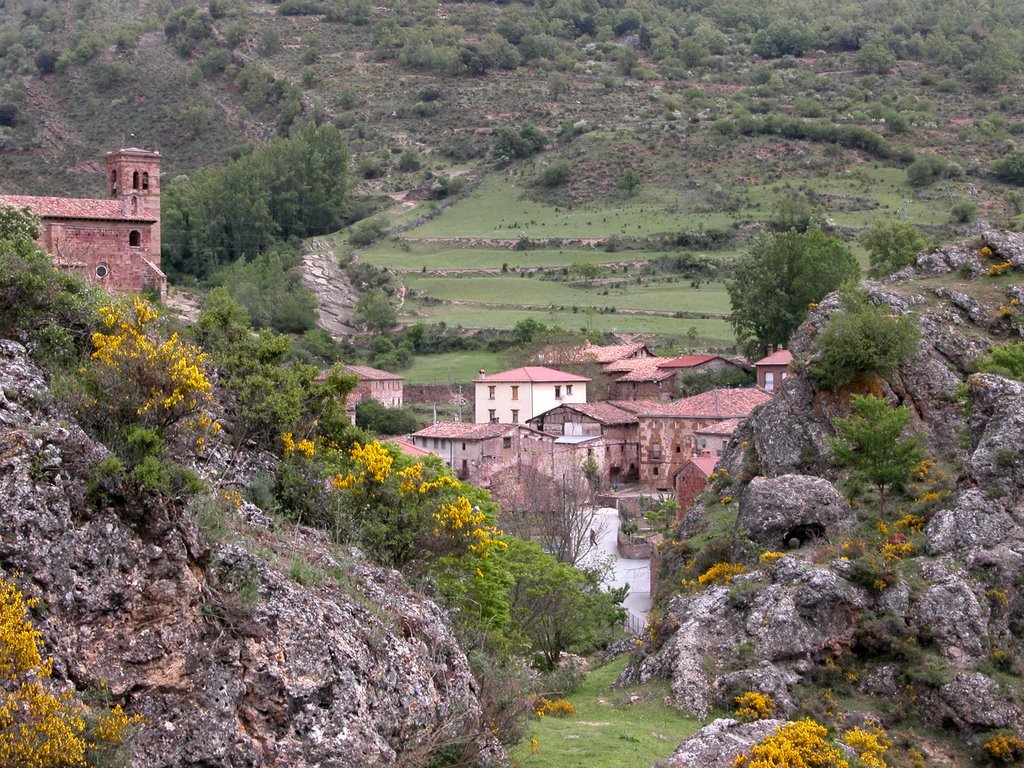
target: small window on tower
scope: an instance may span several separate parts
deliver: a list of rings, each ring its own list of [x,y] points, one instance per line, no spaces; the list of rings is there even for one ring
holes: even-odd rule
[[[132,189],[140,189],[140,177],[138,171],[134,171],[132,177]]]
[[[148,172],[142,172],[142,190],[149,190],[149,181]]]
[[[141,247],[141,233],[137,230],[131,230],[129,233],[129,247]]]
[[[112,169],[111,174],[111,194],[116,195],[118,190],[117,179],[117,171]]]

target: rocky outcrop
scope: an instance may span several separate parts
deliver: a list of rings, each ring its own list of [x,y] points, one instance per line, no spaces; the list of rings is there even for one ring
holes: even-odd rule
[[[769,549],[781,549],[802,545],[808,542],[851,532],[856,524],[856,518],[846,498],[826,479],[811,476],[788,474],[772,478],[756,477],[748,484],[740,498],[738,522],[751,539]]]
[[[682,742],[674,754],[665,762],[656,764],[654,768],[730,768],[738,756],[747,752],[756,744],[785,724],[782,720],[769,719],[746,723],[731,719],[717,719],[698,731],[692,736]]]
[[[0,573],[8,579],[15,571],[24,590],[44,606],[35,620],[55,661],[54,676],[84,690],[105,682],[115,701],[147,718],[132,759],[135,766],[374,766],[426,764],[433,749],[465,741],[487,761],[498,761],[503,754],[484,729],[476,682],[440,607],[407,589],[400,575],[374,567],[310,532],[271,527],[265,516],[249,535],[209,546],[183,504],[96,476],[95,468],[107,453],[53,406],[44,379],[16,343],[0,343]],[[230,526],[246,531],[242,514]]]
[[[1019,659],[1024,647],[1024,453],[1024,384],[993,374],[972,374],[976,360],[995,343],[1018,340],[1024,330],[1017,308],[1024,299],[1024,286],[993,281],[986,273],[992,263],[1024,269],[1024,234],[985,231],[972,241],[944,247],[919,256],[917,265],[880,282],[866,281],[859,287],[872,304],[917,317],[922,335],[915,354],[888,376],[865,376],[836,391],[821,390],[811,376],[819,335],[842,305],[837,294],[824,298],[790,341],[794,374],[769,402],[739,426],[721,458],[715,497],[694,502],[677,536],[684,539],[722,529],[727,513],[718,498],[738,498],[737,538],[715,540],[730,557],[742,559],[751,570],[726,585],[675,596],[666,606],[667,622],[678,627],[657,651],[636,661],[623,678],[663,675],[671,679],[672,704],[699,718],[716,707],[732,709],[734,697],[750,689],[773,697],[780,717],[814,710],[805,692],[817,686],[847,686],[860,694],[899,701],[902,709],[940,728],[972,734],[985,729],[1022,727],[1024,690]],[[849,417],[851,396],[870,392],[911,410],[910,429],[922,433],[934,468],[924,467],[883,521],[869,495],[860,497],[830,459],[836,419]],[[761,549],[787,550],[786,556],[768,563],[755,562]],[[844,723],[870,716],[886,719],[878,712],[845,713]],[[853,508],[838,488],[853,495]]]

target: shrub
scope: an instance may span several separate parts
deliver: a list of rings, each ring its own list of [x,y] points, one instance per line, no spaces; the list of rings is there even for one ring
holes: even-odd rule
[[[735,698],[736,707],[735,712],[736,716],[744,720],[750,721],[771,718],[775,711],[775,703],[770,696],[756,692],[747,692]]]
[[[746,568],[740,564],[722,562],[714,565],[698,577],[698,584],[701,586],[716,585],[722,585],[730,583],[734,577],[746,572]]]
[[[1011,734],[998,734],[983,745],[984,750],[990,759],[1008,764],[1013,763],[1024,757],[1024,740]]]
[[[866,768],[889,768],[884,759],[884,754],[892,747],[893,743],[884,730],[876,725],[867,729],[855,727],[843,733],[843,742],[856,752],[861,764]]]
[[[876,221],[868,232],[861,237],[861,242],[868,250],[871,268],[870,273],[872,277],[880,277],[891,274],[913,264],[917,254],[928,247],[927,241],[918,229],[912,223],[896,220],[890,221]]]
[[[950,213],[951,221],[955,223],[965,224],[973,221],[977,212],[977,204],[967,201],[960,201],[953,205]]]
[[[956,178],[963,174],[962,168],[958,165],[933,154],[925,154],[915,159],[908,167],[906,172],[908,181],[914,187],[926,187],[938,180],[943,179]]]
[[[571,174],[571,167],[568,161],[563,159],[559,159],[554,161],[547,166],[542,173],[541,178],[542,184],[547,187],[553,187],[558,186],[568,181]]]
[[[841,752],[827,741],[827,729],[810,720],[803,720],[782,725],[776,731],[751,748],[749,752],[738,756],[732,765],[738,768],[848,768],[848,762],[842,758]]]
[[[566,717],[575,714],[576,710],[572,703],[563,698],[551,699],[541,696],[537,700],[534,704],[534,712],[536,716],[541,717],[547,716]]]
[[[888,306],[878,307],[872,306],[862,294],[847,291],[841,298],[842,310],[831,317],[828,324],[818,337],[819,356],[810,364],[810,371],[820,386],[836,390],[862,376],[888,377],[907,359],[915,353],[920,334],[916,318],[910,315],[896,316]]]
[[[1024,342],[1013,342],[994,346],[988,353],[977,360],[976,365],[979,372],[996,374],[1024,382]]]
[[[410,410],[403,408],[387,408],[376,400],[367,398],[356,406],[356,423],[360,428],[383,435],[398,435],[407,434],[418,430],[421,426],[421,421]]]

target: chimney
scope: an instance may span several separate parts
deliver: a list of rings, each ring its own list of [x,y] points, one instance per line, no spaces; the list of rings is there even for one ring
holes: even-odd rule
[[[478,373],[481,378],[485,376],[485,371],[484,369],[480,369]]]
[[[767,349],[767,353],[769,356],[774,353],[774,346],[773,344],[769,344]]]
[[[701,451],[700,456],[706,458],[708,458],[712,456],[710,449],[705,449]]]

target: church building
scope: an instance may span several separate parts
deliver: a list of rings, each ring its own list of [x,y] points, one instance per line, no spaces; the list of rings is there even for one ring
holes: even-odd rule
[[[157,289],[162,299],[166,294],[167,280],[160,267],[160,152],[134,148],[122,148],[106,154],[106,199],[84,199],[36,196],[0,195],[0,205],[28,209],[41,218],[39,245],[49,253],[57,266],[78,271],[84,278],[99,284],[110,292],[139,292],[147,288]]]

